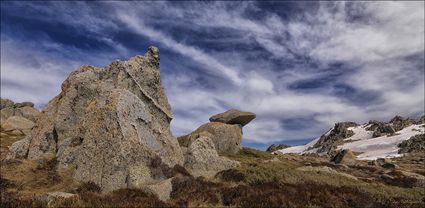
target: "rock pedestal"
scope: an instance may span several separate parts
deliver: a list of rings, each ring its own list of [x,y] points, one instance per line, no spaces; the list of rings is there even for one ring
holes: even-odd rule
[[[233,109],[222,113],[218,114],[210,118],[211,122],[204,124],[191,133],[187,135],[178,138],[179,144],[185,150],[185,162],[184,166],[192,175],[199,176],[210,177],[214,176],[217,172],[237,167],[239,163],[221,156],[219,155],[229,155],[236,154],[241,149],[242,131],[242,127],[255,118],[255,113],[243,112]]]

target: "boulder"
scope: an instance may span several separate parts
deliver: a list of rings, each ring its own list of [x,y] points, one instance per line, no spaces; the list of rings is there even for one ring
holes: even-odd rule
[[[379,158],[373,161],[371,161],[367,164],[372,165],[373,165],[381,167],[385,169],[394,169],[398,168],[398,166],[392,162],[391,161],[390,159],[384,158]]]
[[[415,121],[409,118],[405,119],[402,117],[397,115],[392,119],[391,119],[389,123],[391,123],[393,128],[394,128],[395,132],[402,130],[402,129],[415,123]]]
[[[399,144],[398,143],[398,147],[400,148],[398,151],[399,154],[407,153],[411,153],[424,152],[425,150],[425,134],[421,134],[410,137],[408,140],[406,140],[404,141]]]
[[[391,124],[384,124],[382,123],[374,130],[373,135],[374,139],[375,137],[379,137],[387,135],[394,135],[396,131]]]
[[[40,114],[40,112],[36,109],[34,107],[28,106],[23,106],[25,107],[17,108],[15,110],[14,116],[20,116],[30,120],[34,122],[35,122],[38,117]]]
[[[289,146],[291,145],[281,144],[273,144],[267,148],[266,152],[270,152],[270,153],[275,151],[287,148],[291,147]]]
[[[13,107],[14,103],[13,101],[8,99],[4,99],[0,98],[0,109],[11,107]]]
[[[1,128],[5,131],[7,131],[20,130],[26,134],[33,128],[35,124],[32,121],[22,117],[18,116],[10,116],[6,121],[1,124]]]
[[[399,167],[395,164],[390,162],[385,162],[387,163],[384,163],[381,167],[385,169],[395,169]]]
[[[202,136],[197,139],[189,146],[187,151],[185,155],[185,162],[184,166],[194,177],[202,176],[207,178],[212,177],[217,173],[221,171],[237,167],[240,164],[237,162],[221,156],[219,156],[215,148],[215,144],[211,138],[204,136]]]
[[[15,109],[12,107],[7,107],[3,108],[0,110],[1,114],[1,123],[5,122],[7,119],[15,114]]]
[[[354,165],[356,160],[356,157],[352,151],[348,149],[345,149],[340,151],[330,160],[336,164]]]
[[[367,123],[369,124],[368,127],[365,129],[368,131],[374,131],[380,126],[384,125],[384,122],[379,121],[375,120],[372,120]]]
[[[23,102],[21,103],[16,103],[13,105],[15,109],[16,108],[20,108],[28,106],[29,107],[34,107],[34,103],[30,102]]]
[[[219,122],[229,124],[239,124],[242,126],[244,126],[254,119],[256,118],[256,114],[249,112],[244,112],[234,109],[232,109],[225,112],[217,114],[209,118],[210,121],[213,122]]]
[[[169,179],[161,181],[157,183],[148,185],[142,188],[145,192],[153,194],[157,196],[159,200],[165,201],[169,200],[172,190],[172,179],[174,178],[169,178]]]
[[[390,161],[385,158],[378,158],[375,160],[375,164],[379,166],[381,166]]]
[[[172,113],[163,89],[160,78],[158,49],[152,46],[144,56],[135,56],[126,61],[115,61],[103,68],[98,68],[91,66],[83,66],[70,74],[68,78],[63,82],[61,93],[51,100],[38,118],[35,127],[28,136],[29,142],[27,159],[36,160],[51,154],[55,155],[58,162],[58,168],[73,168],[74,178],[77,182],[93,182],[100,186],[103,191],[107,192],[117,189],[129,187],[130,183],[147,184],[158,179],[151,173],[152,169],[151,165],[153,160],[159,160],[164,164],[170,167],[178,164],[183,165],[184,159],[181,149],[176,139],[171,134],[169,125],[172,118]]]
[[[208,136],[213,142],[218,153],[221,154],[234,154],[238,152],[241,148],[242,133],[242,129],[240,125],[234,124],[228,124],[217,122],[211,122],[205,124],[201,126],[193,132],[188,135],[184,136],[178,138],[179,144],[184,147],[189,147],[192,143],[203,135]]]
[[[9,153],[6,158],[9,159],[17,159],[26,158],[28,153],[30,142],[30,137],[27,136],[27,137],[12,144],[9,148]]]

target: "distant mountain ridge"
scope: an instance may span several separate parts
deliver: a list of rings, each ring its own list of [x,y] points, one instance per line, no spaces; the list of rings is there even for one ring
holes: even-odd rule
[[[359,153],[356,159],[365,160],[374,160],[378,158],[398,157],[409,151],[416,151],[419,149],[424,148],[422,144],[425,133],[425,115],[417,119],[404,118],[400,116],[396,116],[388,122],[377,121],[373,120],[361,125],[353,122],[344,122],[336,123],[334,127],[324,134],[305,145],[295,146],[274,151],[275,154],[286,154],[291,153],[302,154],[313,154],[334,156],[340,150],[347,149]],[[405,148],[407,151],[400,151],[402,142],[412,148]],[[409,140],[410,142],[405,142]]]

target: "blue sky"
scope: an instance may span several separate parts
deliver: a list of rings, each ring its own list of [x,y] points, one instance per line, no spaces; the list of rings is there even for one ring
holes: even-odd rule
[[[7,2],[1,1],[1,96],[18,101],[33,101],[40,109],[60,91],[60,85],[70,72],[82,65],[104,66],[116,59],[127,59],[137,54],[144,54],[148,46],[155,45],[160,49],[162,80],[175,117],[171,124],[173,133],[177,136],[188,133],[207,121],[211,115],[233,108],[255,112],[258,117],[244,128],[244,146],[263,148],[272,143],[302,144],[322,134],[339,121],[354,121],[363,123],[373,119],[388,120],[396,114],[408,117],[418,117],[424,113],[424,2],[217,2],[63,2]]]

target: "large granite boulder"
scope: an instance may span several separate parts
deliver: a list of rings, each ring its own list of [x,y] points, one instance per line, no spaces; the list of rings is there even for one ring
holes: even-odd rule
[[[147,184],[158,179],[152,172],[152,160],[159,160],[167,166],[182,165],[184,161],[181,149],[177,141],[170,132],[169,125],[172,118],[171,108],[164,93],[160,78],[158,49],[152,46],[144,56],[135,56],[126,61],[115,61],[102,69],[91,66],[84,66],[74,72],[63,82],[61,93],[49,102],[27,139],[29,143],[26,156],[32,160],[54,155],[58,162],[58,168],[74,168],[74,179],[80,182],[93,182],[100,186],[104,192],[131,186]],[[23,151],[16,146],[28,144],[27,142],[13,144],[11,149]],[[16,154],[12,152],[9,158],[13,158]]]
[[[192,143],[189,146],[185,155],[185,162],[184,166],[192,175],[196,177],[200,176],[207,177],[212,177],[218,172],[236,167],[240,164],[236,161],[231,160],[222,156],[219,156],[216,150],[215,144],[212,139],[207,136],[201,136]]]
[[[241,148],[242,133],[242,129],[240,125],[236,124],[228,124],[217,122],[211,122],[205,124],[201,126],[193,132],[188,135],[184,136],[178,138],[179,144],[183,147],[189,147],[190,145],[204,134],[208,134],[210,138],[214,144],[216,149],[219,154],[234,154],[238,152]]]
[[[28,106],[23,106],[25,107],[16,108],[14,114],[16,116],[20,116],[30,120],[34,122],[35,122],[40,114],[40,112],[36,109],[34,107]]]
[[[225,112],[217,114],[209,118],[210,121],[213,122],[219,122],[229,124],[241,124],[239,125],[244,126],[247,124],[252,120],[256,118],[256,114],[249,112],[244,112],[234,109],[232,109]]]

